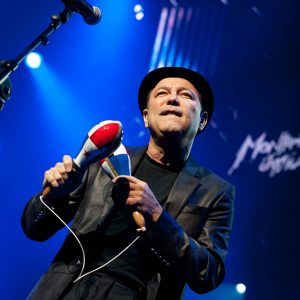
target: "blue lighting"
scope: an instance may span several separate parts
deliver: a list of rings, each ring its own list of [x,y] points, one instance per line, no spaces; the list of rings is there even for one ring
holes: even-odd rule
[[[136,4],[134,7],[134,11],[136,19],[136,20],[141,21],[144,17],[143,7],[139,4]]]
[[[240,283],[236,285],[236,291],[240,294],[244,294],[246,291],[246,286],[244,284]]]
[[[136,14],[136,18],[139,22],[140,21],[143,19],[144,15],[144,13],[142,12],[140,12]]]
[[[26,64],[29,68],[36,69],[40,67],[42,60],[42,59],[41,55],[35,52],[33,52],[29,54],[26,58],[25,62]]]
[[[89,116],[91,119],[92,113],[86,106],[82,105],[81,101],[86,93],[83,95],[78,92],[74,92],[75,89],[70,84],[67,78],[64,77],[53,69],[47,63],[43,63],[37,70],[32,70],[31,74],[36,84],[36,92],[39,96],[40,112],[44,119],[51,122],[51,130],[54,132],[59,133],[59,137],[55,137],[57,145],[68,145],[72,151],[74,145],[75,153],[82,142],[74,139],[74,136],[70,136],[70,127],[76,135],[84,137],[87,129],[87,125],[92,123],[84,116]]]
[[[136,4],[134,7],[134,12],[137,14],[143,11],[143,9],[141,5],[140,4]]]

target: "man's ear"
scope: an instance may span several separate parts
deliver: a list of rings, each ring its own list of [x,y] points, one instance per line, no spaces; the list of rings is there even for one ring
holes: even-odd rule
[[[201,133],[203,131],[207,124],[208,120],[208,113],[205,111],[203,111],[200,116],[200,121],[198,130],[197,134]]]
[[[147,119],[148,113],[148,109],[144,109],[143,111],[143,115],[144,123],[145,128],[148,128],[148,117]]]

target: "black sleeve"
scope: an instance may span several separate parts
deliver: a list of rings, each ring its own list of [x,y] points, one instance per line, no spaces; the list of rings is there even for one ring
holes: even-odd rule
[[[147,236],[151,246],[151,250],[155,256],[159,259],[171,275],[177,277],[179,281],[183,281],[188,284],[193,291],[197,293],[205,293],[217,287],[222,281],[224,277],[224,260],[227,253],[228,241],[232,226],[233,214],[233,203],[235,191],[234,186],[229,186],[226,190],[222,191],[214,201],[212,207],[210,208],[201,233],[198,237],[193,237],[188,236],[183,227],[178,224],[177,222],[168,212],[164,211],[152,229],[148,232]]]
[[[63,223],[40,201],[41,192],[30,199],[25,208],[22,215],[21,220],[22,229],[27,237],[33,240],[40,241],[45,241],[56,233],[60,229],[64,227]],[[82,198],[85,191],[86,183],[88,174],[87,170],[82,178],[81,178],[77,188],[72,192],[64,196],[56,197],[58,196],[48,196],[42,200],[50,207],[63,219],[65,223],[69,223],[74,217],[80,204]]]

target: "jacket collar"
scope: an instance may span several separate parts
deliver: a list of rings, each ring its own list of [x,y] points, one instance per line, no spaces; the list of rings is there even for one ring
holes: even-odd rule
[[[165,208],[175,219],[179,215],[189,197],[196,188],[200,183],[201,168],[193,158],[189,157],[186,163],[178,175],[165,204]],[[145,147],[141,147],[137,148],[128,148],[128,152],[131,158],[131,164],[132,172],[134,172],[144,156],[147,148]]]

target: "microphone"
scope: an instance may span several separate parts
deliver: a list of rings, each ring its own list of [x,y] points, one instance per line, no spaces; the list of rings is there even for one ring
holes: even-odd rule
[[[115,177],[124,175],[131,176],[131,169],[130,158],[122,142],[115,152],[114,152],[104,159],[100,160],[100,165],[110,178],[115,178]],[[135,210],[132,214],[134,220],[138,227],[136,231],[146,231],[145,220],[142,214]],[[128,183],[127,179],[120,178],[115,182],[120,184],[124,184],[124,179]],[[126,200],[125,197],[121,196],[122,200]],[[129,186],[125,188],[129,191]],[[121,188],[121,192],[125,192]],[[128,194],[126,197],[127,198]]]
[[[87,1],[83,0],[62,0],[62,1],[65,5],[69,7],[82,16],[85,22],[86,23],[90,25],[94,25],[100,22],[102,15],[100,10],[98,7],[90,5]]]
[[[96,161],[102,160],[106,157],[111,154],[120,146],[123,136],[122,124],[118,121],[107,120],[101,122],[95,126],[88,132],[86,140],[84,141],[81,149],[77,156],[73,161],[73,169],[80,172],[84,171],[90,164]],[[42,193],[43,198],[51,192],[51,186],[46,186]]]

